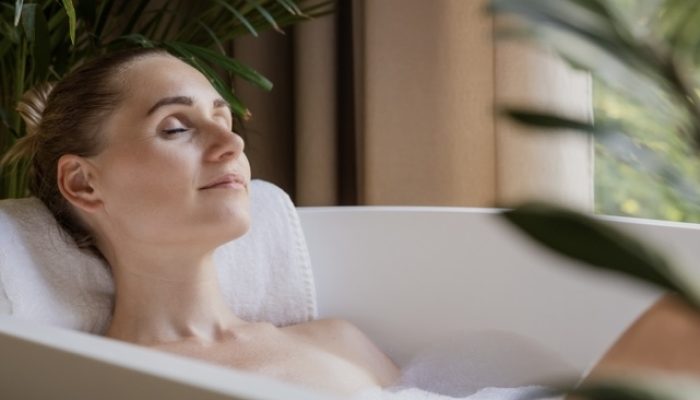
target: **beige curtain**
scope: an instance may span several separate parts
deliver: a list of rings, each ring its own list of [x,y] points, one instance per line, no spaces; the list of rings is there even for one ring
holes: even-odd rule
[[[593,206],[593,174],[592,141],[570,133],[537,135],[494,115],[495,105],[511,104],[557,111],[583,119],[592,118],[590,80],[586,75],[572,70],[550,54],[510,42],[493,41],[494,21],[484,10],[485,0],[357,0],[350,3],[341,1],[341,13],[297,26],[289,36],[267,35],[261,40],[247,40],[236,46],[237,55],[271,77],[278,87],[266,95],[242,86],[239,90],[256,115],[249,127],[248,151],[256,176],[271,180],[292,193],[297,205],[328,205],[339,204],[487,206],[510,204],[530,198],[541,198],[588,210]],[[352,89],[348,99],[348,81]]]

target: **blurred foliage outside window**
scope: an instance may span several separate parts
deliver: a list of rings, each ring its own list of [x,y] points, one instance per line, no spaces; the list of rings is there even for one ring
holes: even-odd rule
[[[679,129],[671,123],[675,117],[668,115],[668,122],[656,115],[651,115],[643,108],[649,105],[633,104],[623,99],[601,81],[595,78],[593,85],[595,118],[599,122],[613,122],[626,119],[626,132],[637,146],[659,152],[675,166],[684,178],[685,184],[670,185],[667,177],[658,176],[645,170],[633,155],[617,153],[608,145],[597,139],[595,147],[595,209],[597,213],[604,214],[689,222],[700,222],[700,205],[698,191],[700,180],[700,159],[678,135],[671,135],[669,131]],[[664,12],[662,0],[612,0],[611,2],[636,34],[646,35],[655,29],[664,29],[656,24],[658,14]]]

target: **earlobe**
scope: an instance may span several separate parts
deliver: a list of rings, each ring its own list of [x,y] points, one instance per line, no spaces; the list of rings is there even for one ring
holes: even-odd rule
[[[57,181],[58,187],[62,195],[74,206],[86,212],[91,213],[96,211],[103,205],[98,193],[92,183],[92,179],[91,166],[82,157],[67,154],[62,156],[58,161],[57,166]]]

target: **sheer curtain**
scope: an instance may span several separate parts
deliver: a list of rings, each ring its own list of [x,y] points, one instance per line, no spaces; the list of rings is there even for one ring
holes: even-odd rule
[[[484,11],[485,0],[398,0],[338,1],[338,13],[299,25],[287,35],[267,34],[261,39],[246,39],[236,44],[234,54],[272,78],[276,85],[272,93],[263,93],[240,84],[239,91],[255,114],[246,126],[248,149],[255,176],[273,181],[292,194],[298,206],[342,204],[484,206],[505,205],[535,197],[589,210],[593,207],[593,156],[591,139],[571,133],[534,133],[497,116],[496,107],[508,104],[552,110],[582,119],[591,119],[591,84],[588,76],[572,70],[547,52],[511,42],[494,40],[494,19]]]

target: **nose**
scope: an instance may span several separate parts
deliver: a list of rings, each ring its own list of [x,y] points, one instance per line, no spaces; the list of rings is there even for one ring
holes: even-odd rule
[[[244,141],[241,136],[236,133],[229,130],[225,127],[214,123],[209,130],[210,139],[207,153],[207,159],[215,162],[238,158],[243,153],[245,145]]]

